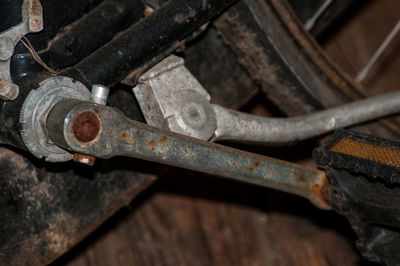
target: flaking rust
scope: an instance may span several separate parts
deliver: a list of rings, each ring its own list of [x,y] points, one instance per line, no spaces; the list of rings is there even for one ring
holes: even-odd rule
[[[75,138],[79,141],[85,143],[91,142],[97,138],[100,132],[101,128],[101,124],[99,119],[96,114],[93,113],[93,112],[87,111],[78,115],[74,120],[72,127],[72,131]]]

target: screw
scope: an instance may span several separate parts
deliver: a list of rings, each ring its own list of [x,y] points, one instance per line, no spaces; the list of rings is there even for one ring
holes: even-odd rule
[[[181,115],[182,115],[182,119],[186,126],[188,126],[192,128],[198,129],[202,128],[207,121],[207,114],[202,105],[198,103],[193,102],[189,102],[184,105]]]
[[[91,95],[91,101],[98,104],[105,105],[106,105],[108,96],[109,94],[109,88],[106,87],[102,85],[96,84],[92,86]]]
[[[91,166],[93,166],[95,162],[95,157],[78,153],[75,153],[73,157],[73,159],[76,163],[77,162]]]

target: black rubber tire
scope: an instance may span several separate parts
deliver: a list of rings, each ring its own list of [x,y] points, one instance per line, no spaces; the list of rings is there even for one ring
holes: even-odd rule
[[[214,25],[222,39],[232,50],[236,54],[238,62],[246,69],[251,78],[259,83],[262,89],[272,101],[285,113],[289,116],[301,115],[365,97],[362,92],[361,85],[355,83],[339,70],[336,66],[327,56],[310,34],[306,31],[286,0],[243,0],[233,6],[215,21]],[[400,131],[397,122],[390,120],[378,124],[374,123],[360,130],[383,136],[389,136],[395,138],[400,135]]]

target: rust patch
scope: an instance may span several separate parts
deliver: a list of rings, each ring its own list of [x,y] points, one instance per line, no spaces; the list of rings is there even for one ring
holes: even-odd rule
[[[29,24],[30,30],[32,30],[35,32],[39,31],[43,29],[43,12],[42,7],[39,1],[37,0],[31,0],[27,1],[26,11],[29,15]]]
[[[255,161],[248,169],[249,172],[253,172],[256,168],[259,168],[257,167],[261,164],[260,163],[259,161]]]
[[[167,144],[169,140],[168,136],[164,135],[158,139],[154,139],[147,141],[145,140],[146,145],[149,150],[154,151],[162,145],[166,145]],[[163,152],[162,150],[160,154]]]
[[[152,141],[149,141],[147,145],[148,145],[149,149],[153,151],[155,150],[156,141],[154,140],[150,140]]]
[[[165,135],[161,137],[159,141],[161,144],[169,142],[168,141],[168,136]]]
[[[85,143],[91,142],[97,138],[100,132],[101,128],[101,124],[99,119],[96,114],[93,113],[93,112],[87,111],[78,115],[75,119],[72,126],[72,131],[75,138],[79,141]]]
[[[26,3],[28,3],[28,7],[29,13],[30,14],[34,16],[41,16],[42,14],[42,8],[40,4],[37,0],[30,0]]]
[[[300,171],[294,171],[294,176],[296,176],[297,181],[301,182],[302,183],[306,183],[307,181],[307,177]]]
[[[329,182],[327,180],[322,186],[321,191],[320,189],[321,197],[321,198],[325,200],[330,206],[331,204],[331,186]]]
[[[144,17],[146,17],[154,13],[155,10],[152,8],[148,6],[144,9]]]
[[[323,174],[323,178],[322,183],[314,184],[311,188],[311,193],[320,201],[321,205],[326,205],[326,208],[329,209],[331,208],[331,186],[325,173],[321,173]]]
[[[137,143],[135,139],[132,139],[130,133],[125,131],[121,133],[121,139],[127,142],[128,143],[132,144],[136,144]]]
[[[95,160],[96,158],[92,156],[76,153],[75,153],[73,157],[73,159],[76,163],[77,162],[91,166],[93,166],[95,164]]]

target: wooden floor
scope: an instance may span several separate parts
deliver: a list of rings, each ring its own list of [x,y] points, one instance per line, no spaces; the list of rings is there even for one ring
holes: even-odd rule
[[[79,266],[90,265],[195,265],[316,265],[355,265],[359,259],[351,243],[352,234],[343,218],[331,212],[320,211],[304,200],[269,190],[245,185],[196,174],[181,170],[175,170],[160,179],[152,190],[146,193],[129,208],[122,211],[89,239],[70,254],[60,264]]]
[[[276,265],[306,265],[310,266],[339,265],[364,265],[353,244],[355,237],[345,219],[335,213],[320,211],[303,199],[266,189],[254,187],[175,169],[163,177],[148,191],[126,208],[122,210],[86,240],[69,253],[55,263],[55,265],[81,266],[92,265],[100,266],[125,265],[153,266],[158,265],[236,265],[241,266]],[[361,69],[387,33],[398,21],[399,0],[381,0],[368,3],[359,11],[351,14],[353,19],[345,21],[341,28],[333,29],[329,38],[324,38],[323,45],[340,66],[353,76]],[[380,74],[377,70],[366,84],[371,86],[372,93],[378,87],[392,89],[398,81],[398,68],[396,64],[400,66],[400,56],[392,53],[388,55],[394,62],[390,62],[390,70],[386,70]]]

